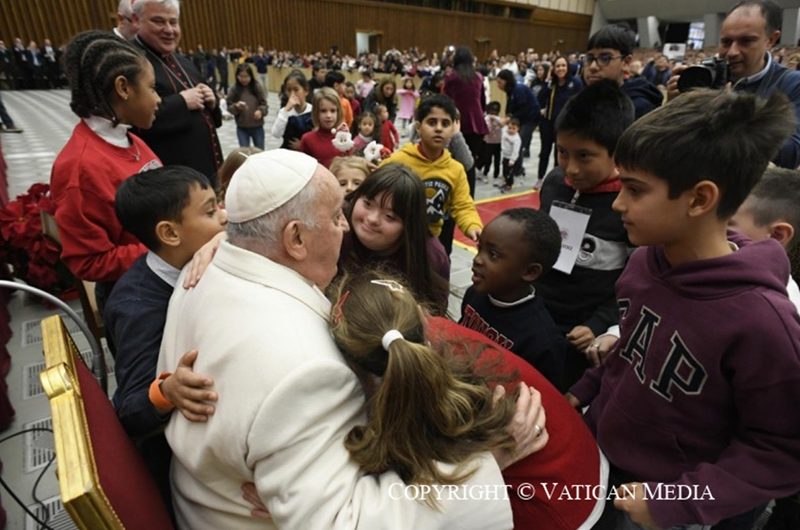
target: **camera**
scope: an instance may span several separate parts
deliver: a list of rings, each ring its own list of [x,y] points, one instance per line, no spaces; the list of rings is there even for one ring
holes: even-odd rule
[[[715,89],[724,87],[729,78],[729,67],[726,60],[714,56],[703,61],[698,65],[692,66],[688,68],[680,74],[677,85],[680,92],[685,92],[694,88],[710,88]]]

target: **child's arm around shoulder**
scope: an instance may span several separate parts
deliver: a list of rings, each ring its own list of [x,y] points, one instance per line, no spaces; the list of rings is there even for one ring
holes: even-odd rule
[[[198,422],[207,421],[208,417],[214,413],[214,407],[211,403],[217,401],[219,395],[212,390],[213,378],[193,372],[193,366],[198,354],[195,349],[184,354],[181,358],[178,366],[173,373],[167,375],[158,386],[167,404],[178,409],[184,417],[191,421]],[[158,410],[159,404],[158,399],[153,397],[154,389],[150,392],[150,399]],[[160,412],[169,412],[172,408],[162,408]],[[153,384],[162,379],[160,375]]]

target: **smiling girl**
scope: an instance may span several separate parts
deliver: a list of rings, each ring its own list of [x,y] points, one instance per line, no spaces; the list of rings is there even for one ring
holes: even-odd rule
[[[549,159],[555,139],[555,121],[561,111],[568,100],[582,89],[584,85],[578,76],[570,76],[568,63],[566,57],[558,57],[554,63],[551,78],[541,90],[538,97],[542,110],[542,119],[540,123],[541,146],[538,173],[539,185],[546,174],[549,163]],[[553,165],[558,166],[557,154]]]
[[[96,293],[101,306],[112,285],[146,249],[133,235],[123,230],[115,214],[114,201],[117,188],[130,175],[161,166],[160,160],[142,140],[129,132],[130,126],[148,130],[153,124],[160,99],[155,90],[155,80],[152,66],[137,48],[108,32],[88,31],[76,36],[68,46],[64,59],[71,92],[70,107],[81,119],[55,161],[51,175],[51,191],[56,209],[55,214],[62,246],[61,259],[78,279],[98,282]]]
[[[440,242],[429,234],[426,216],[426,197],[423,183],[410,169],[399,164],[387,164],[368,176],[350,197],[350,202],[345,211],[352,230],[345,235],[340,256],[340,271],[356,272],[368,266],[373,267],[379,266],[402,276],[412,289],[416,296],[430,305],[436,314],[446,313],[448,299],[449,261]]]
[[[329,167],[334,158],[343,154],[333,144],[336,129],[348,130],[343,121],[343,112],[337,92],[331,88],[325,87],[316,90],[313,97],[312,112],[312,118],[314,126],[313,130],[304,134],[301,139],[299,150],[315,158],[325,167]]]

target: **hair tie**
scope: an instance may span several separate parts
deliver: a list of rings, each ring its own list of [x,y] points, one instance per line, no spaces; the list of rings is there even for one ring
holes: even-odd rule
[[[395,329],[391,329],[384,334],[381,341],[384,349],[388,352],[391,344],[396,340],[400,339],[405,340],[401,332]]]
[[[378,279],[369,281],[372,284],[379,285],[387,288],[393,292],[403,292],[403,287],[400,283],[395,280],[387,279]]]
[[[343,307],[345,302],[350,294],[350,290],[346,290],[340,297],[332,309],[331,318],[333,324],[338,325],[343,318]]]

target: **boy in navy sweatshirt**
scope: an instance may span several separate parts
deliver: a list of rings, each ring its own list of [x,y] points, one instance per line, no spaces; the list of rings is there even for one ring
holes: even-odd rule
[[[125,230],[134,235],[150,250],[139,258],[114,286],[104,309],[104,320],[109,336],[116,346],[115,370],[118,387],[112,399],[119,420],[145,459],[165,499],[169,501],[169,463],[171,454],[162,430],[176,405],[192,421],[202,421],[213,411],[206,401],[215,399],[215,394],[205,387],[212,385],[209,378],[191,371],[197,352],[185,353],[175,374],[163,373],[157,377],[156,368],[168,304],[182,267],[188,263],[200,248],[223,231],[227,218],[225,211],[218,207],[214,190],[205,176],[191,168],[180,166],[168,166],[130,176],[117,190],[115,202],[116,214]]]
[[[697,90],[683,95],[637,121],[619,140],[615,155],[623,185],[613,207],[621,213],[630,241],[638,246],[617,284],[621,338],[603,365],[586,373],[567,396],[574,405],[589,405],[587,420],[611,465],[612,485],[622,485],[598,528],[620,528],[632,522],[648,529],[704,524],[727,530],[749,530],[770,500],[800,491],[800,321],[785,292],[790,266],[780,243],[770,239],[755,243],[726,230],[728,221],[750,192],[781,145],[794,129],[793,108],[781,94],[766,100],[736,92]]]
[[[561,238],[558,226],[546,213],[528,208],[517,208],[504,211],[486,226],[479,239],[478,250],[472,265],[472,286],[467,289],[462,302],[460,325],[477,331],[526,360],[555,386],[563,391],[563,378],[564,356],[568,345],[547,311],[541,298],[536,295],[535,282],[550,271],[560,252]]]

